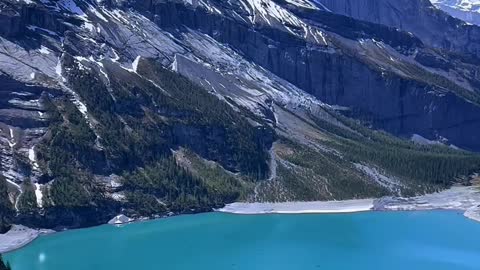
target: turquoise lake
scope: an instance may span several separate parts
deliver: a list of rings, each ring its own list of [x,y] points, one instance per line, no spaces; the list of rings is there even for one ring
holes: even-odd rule
[[[5,255],[15,270],[188,270],[225,270],[229,269],[248,270],[256,269],[269,270],[349,269],[410,270],[480,270],[480,223],[466,219],[459,212],[433,211],[429,212],[374,212],[351,214],[311,215],[265,215],[245,216],[215,213],[176,217],[116,227],[107,225],[88,229],[76,230],[41,237],[26,247]]]

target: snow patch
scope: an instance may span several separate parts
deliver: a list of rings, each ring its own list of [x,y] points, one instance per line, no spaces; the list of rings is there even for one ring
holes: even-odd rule
[[[34,146],[32,146],[28,151],[28,157],[33,166],[34,169],[38,169],[39,168],[38,164],[36,160],[36,156],[34,148]]]
[[[208,4],[206,3],[202,0],[200,0],[200,4],[207,9],[210,13],[214,13],[219,14],[221,15],[222,13],[218,8],[213,5],[211,4],[213,3],[208,3]],[[191,4],[193,4],[192,2]]]
[[[413,134],[411,138],[411,142],[412,141],[415,143],[422,145],[429,145],[442,144],[441,142],[437,141],[430,140],[422,136],[417,134]]]
[[[39,208],[42,208],[43,206],[43,195],[41,189],[42,185],[35,183],[35,192],[37,204]]]
[[[12,148],[16,145],[16,144],[14,136],[14,133],[12,128],[9,128],[10,134],[10,139],[8,143],[11,149]]]
[[[258,23],[259,19],[266,23],[270,26],[277,27],[284,26],[280,28],[285,30],[295,35],[304,37],[303,36],[308,33],[308,26],[300,19],[291,12],[273,1],[257,0],[242,0],[241,2],[245,10],[252,15],[252,23]],[[295,26],[303,30],[303,34],[299,34],[291,29],[289,25]],[[297,0],[290,0],[298,3],[303,2],[305,3],[307,1]]]
[[[138,65],[141,57],[139,54],[139,57],[138,55],[132,63],[132,68],[135,73],[137,73]]]
[[[480,12],[480,0],[430,0],[431,3],[435,5],[444,5],[454,9],[457,9],[463,11]]]
[[[55,71],[59,78],[60,78],[61,82],[66,82],[66,78],[62,76],[62,70],[61,59],[59,58],[56,66],[55,67]]]
[[[98,11],[95,7],[91,6],[89,6],[89,11],[93,13],[97,17],[103,21],[106,22],[108,22],[108,20],[104,17],[102,13]]]
[[[95,27],[92,23],[88,22],[84,22],[82,25],[83,27],[91,32],[95,32]]]
[[[173,63],[172,64],[172,71],[177,72],[178,72],[178,63],[177,54],[175,54]]]
[[[127,198],[126,197],[123,193],[112,193],[111,196],[113,200],[118,201],[123,201]]]
[[[287,2],[293,5],[299,6],[304,8],[313,9],[319,9],[313,3],[307,0],[284,0]]]
[[[47,55],[49,55],[51,52],[51,50],[46,47],[42,45],[38,51],[42,54]]]
[[[133,219],[128,217],[122,214],[115,217],[108,222],[108,224],[117,225],[129,223],[135,220]]]

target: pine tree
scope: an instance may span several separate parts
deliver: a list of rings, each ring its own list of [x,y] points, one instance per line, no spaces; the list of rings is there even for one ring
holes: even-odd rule
[[[30,179],[31,178],[27,178],[22,184],[23,194],[20,196],[18,206],[19,204],[19,209],[21,213],[26,213],[24,214],[33,213],[37,208],[37,204],[35,192],[35,188],[33,184]]]
[[[0,233],[3,233],[9,230],[10,226],[11,218],[12,218],[14,213],[12,204],[9,200],[8,190],[7,183],[4,176],[0,173]]]

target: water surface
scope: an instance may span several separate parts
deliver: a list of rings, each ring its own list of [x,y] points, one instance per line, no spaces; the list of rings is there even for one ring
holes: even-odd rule
[[[465,218],[458,212],[434,211],[430,212],[374,212],[351,214],[313,215],[266,215],[244,216],[216,213],[177,217],[116,227],[107,225],[89,229],[70,231],[40,238],[28,246],[5,256],[15,270],[174,270],[251,270],[255,269],[270,270],[348,269],[431,270],[480,270],[480,224]]]

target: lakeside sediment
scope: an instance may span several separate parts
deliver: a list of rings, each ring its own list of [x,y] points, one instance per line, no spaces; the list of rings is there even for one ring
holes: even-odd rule
[[[437,193],[408,198],[398,197],[385,197],[377,199],[368,199],[341,201],[307,202],[260,203],[233,203],[226,206],[216,211],[221,212],[236,214],[291,214],[314,213],[350,213],[368,211],[408,211],[431,210],[456,210],[465,212],[464,216],[480,222],[480,186],[455,186],[451,188]]]
[[[476,206],[469,209],[464,213],[464,216],[470,219],[480,222],[480,206]]]
[[[317,214],[326,213],[347,213],[369,211],[373,209],[374,205],[374,199],[363,199],[359,200],[333,201],[300,202],[269,203],[233,203],[227,205],[223,208],[215,210],[221,212],[237,214],[270,214],[268,213],[284,214],[319,213]]]
[[[22,247],[28,244],[37,238],[38,236],[55,232],[51,230],[39,229],[41,230],[33,229],[20,225],[13,225],[11,229],[5,234],[0,234],[0,253],[4,253],[9,252]]]
[[[396,197],[387,197],[376,199],[367,199],[336,201],[296,202],[270,203],[235,203],[229,204],[220,209],[214,211],[235,214],[315,214],[338,213],[349,213],[371,211],[403,211],[434,210],[439,209],[464,211],[464,216],[473,220],[480,222],[480,186],[474,186],[466,187],[464,186],[456,186],[441,192],[408,198]],[[55,232],[50,230],[38,230],[19,225],[14,225],[10,231],[4,234],[0,234],[0,253],[6,253],[22,247],[35,240],[38,236]],[[121,219],[117,217],[118,222],[112,222],[115,224],[121,224]],[[127,217],[128,223],[133,221]]]

